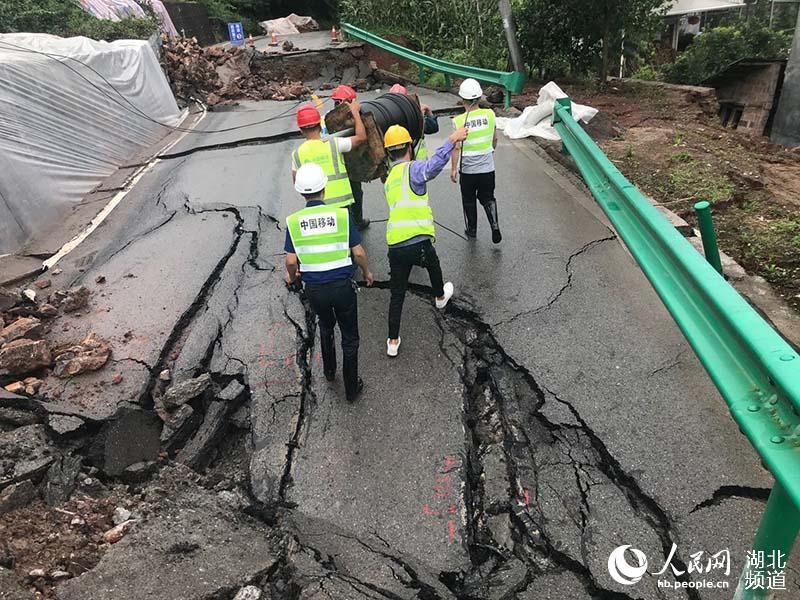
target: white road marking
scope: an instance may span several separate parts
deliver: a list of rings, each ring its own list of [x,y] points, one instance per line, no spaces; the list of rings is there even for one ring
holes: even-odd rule
[[[59,261],[76,248],[104,221],[141,179],[162,160],[158,157],[172,148],[182,140],[189,132],[185,130],[179,137],[165,146],[147,163],[132,173],[123,185],[123,189],[117,193],[95,217],[86,228],[61,247],[58,252],[43,262],[42,267],[43,271],[53,268]],[[202,113],[194,125],[199,124],[207,114],[206,105],[202,105]],[[186,111],[183,117],[176,126],[180,126],[190,114]]]

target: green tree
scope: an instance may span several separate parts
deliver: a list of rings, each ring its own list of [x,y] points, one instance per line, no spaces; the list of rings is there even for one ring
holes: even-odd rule
[[[675,83],[698,84],[718,73],[736,61],[746,58],[758,58],[767,59],[786,58],[791,44],[791,37],[788,33],[771,30],[762,23],[755,21],[746,21],[734,26],[717,27],[697,36],[687,50],[680,55],[674,63],[664,68],[665,80]]]
[[[526,52],[532,71],[538,71],[540,76],[553,72],[557,74],[565,68],[574,73],[586,72],[595,64],[601,82],[607,78],[611,62],[618,54],[624,31],[629,39],[646,39],[659,25],[664,6],[662,0],[595,0],[589,3],[582,0],[520,0],[517,5],[521,42]]]

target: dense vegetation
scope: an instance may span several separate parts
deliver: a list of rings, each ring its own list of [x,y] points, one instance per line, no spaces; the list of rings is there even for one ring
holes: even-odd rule
[[[753,21],[734,25],[717,27],[695,38],[687,50],[678,56],[675,62],[664,67],[664,78],[670,82],[690,84],[698,84],[719,72],[735,61],[746,58],[759,58],[766,59],[785,58],[791,45],[792,37],[789,33],[771,30],[763,24]]]
[[[128,18],[117,21],[98,19],[82,10],[78,5],[70,0],[0,0],[0,32],[40,32],[63,36],[82,36],[110,41],[118,39],[147,38],[158,29],[158,24],[154,17],[142,18]]]
[[[512,0],[518,37],[529,73],[540,79],[569,76],[578,77],[593,73],[602,79],[619,60],[623,39],[637,76],[649,79],[661,78],[679,83],[698,83],[740,58],[785,58],[791,43],[791,35],[797,8],[791,5],[777,5],[771,29],[768,24],[770,17],[770,2],[750,0],[742,14],[735,12],[718,27],[709,28],[672,64],[657,60],[656,46],[663,29],[662,17],[666,5],[662,0]],[[399,35],[421,51],[458,62],[503,69],[508,67],[508,53],[496,0],[438,0],[434,3],[415,0],[339,0],[341,18],[380,33]]]

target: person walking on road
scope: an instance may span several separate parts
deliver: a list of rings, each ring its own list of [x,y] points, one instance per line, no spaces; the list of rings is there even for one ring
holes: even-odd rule
[[[308,163],[314,163],[321,166],[328,180],[325,197],[326,204],[348,206],[355,202],[347,171],[342,155],[357,147],[368,138],[360,114],[360,105],[354,100],[348,104],[355,126],[355,135],[348,138],[334,138],[322,139],[321,117],[317,108],[310,104],[305,104],[299,107],[296,114],[297,124],[305,140],[292,154],[292,169],[294,177],[301,166]]]
[[[427,182],[435,178],[446,165],[455,145],[467,138],[468,129],[458,128],[428,160],[412,160],[412,139],[407,129],[395,124],[386,131],[384,141],[392,166],[385,183],[385,193],[389,211],[386,235],[390,268],[390,281],[391,295],[389,311],[389,335],[387,341],[387,354],[391,357],[397,356],[401,342],[400,329],[404,300],[411,271],[414,266],[424,267],[428,271],[437,309],[444,309],[454,294],[454,286],[450,281],[444,283],[438,256],[433,245],[435,238],[434,220],[428,197]]]
[[[428,105],[420,103],[420,108],[424,118],[424,126],[423,131],[424,135],[431,135],[439,132],[439,125],[437,116],[433,112]],[[414,147],[414,160],[422,160],[428,157],[428,151],[426,141],[423,135]],[[389,91],[391,93],[396,93],[404,95],[408,95],[407,89],[402,84],[394,84]]]
[[[492,233],[492,241],[496,244],[502,242],[502,235],[500,231],[497,206],[494,194],[495,188],[495,170],[494,151],[497,145],[497,136],[494,111],[480,108],[479,101],[483,94],[480,84],[474,79],[465,79],[459,88],[459,92],[465,112],[453,119],[456,128],[467,126],[469,135],[462,145],[452,153],[451,164],[451,180],[457,184],[460,171],[460,186],[465,222],[465,234],[470,238],[477,237],[477,200],[484,207]]]
[[[369,227],[370,220],[363,217],[363,190],[361,181],[349,179],[349,183],[352,191],[353,199],[353,203],[350,207],[351,215],[355,223],[359,230],[363,230]],[[339,85],[332,93],[331,97],[335,106],[345,103],[349,104],[357,100],[357,93],[352,87],[344,85]]]
[[[329,382],[335,379],[337,366],[334,333],[334,326],[339,325],[343,358],[342,371],[347,401],[354,402],[365,386],[358,374],[359,331],[358,326],[357,285],[353,279],[353,260],[360,268],[367,286],[373,285],[373,276],[369,269],[367,254],[361,244],[360,235],[347,209],[341,206],[324,204],[328,179],[321,167],[314,163],[307,163],[298,169],[295,179],[295,188],[306,200],[306,207],[290,215],[286,220],[287,230],[285,242],[287,283],[292,290],[303,284],[311,308],[318,318],[324,375]]]

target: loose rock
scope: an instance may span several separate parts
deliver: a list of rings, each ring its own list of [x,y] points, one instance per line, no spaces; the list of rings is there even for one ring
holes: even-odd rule
[[[112,516],[112,520],[114,524],[118,526],[131,519],[131,511],[128,510],[122,507],[117,507],[114,512]]]
[[[262,591],[258,588],[254,586],[247,586],[239,590],[239,591],[234,598],[234,600],[260,600],[262,596]]]
[[[103,539],[106,543],[113,544],[119,541],[131,529],[135,522],[134,520],[128,520],[103,533]]]
[[[81,309],[88,305],[88,302],[92,292],[84,286],[79,287],[68,291],[61,303],[61,308],[67,313],[76,311]]]
[[[95,371],[103,367],[109,360],[112,350],[109,342],[98,337],[92,333],[87,336],[79,345],[70,347],[64,350],[59,350],[55,359],[54,374],[61,378],[69,378],[86,372]]]
[[[48,318],[52,318],[58,315],[58,310],[54,305],[47,303],[43,303],[39,308],[39,313],[43,316]]]
[[[164,381],[170,381],[171,379],[171,373],[169,369],[163,369],[159,374],[159,380]]]
[[[41,290],[49,288],[51,285],[51,280],[47,279],[41,279],[43,280],[39,280],[35,281],[33,285],[38,289]]]
[[[36,496],[36,487],[29,481],[23,481],[17,484],[13,484],[0,492],[0,514],[21,508],[28,505]]]
[[[36,294],[35,290],[29,289],[25,289],[22,293],[23,296],[32,302],[35,302]]]
[[[0,433],[0,487],[5,483],[14,483],[27,479],[33,479],[37,476],[41,476],[53,460],[52,451],[49,445],[45,427],[39,424],[20,427],[9,432]]]
[[[69,415],[50,415],[48,418],[48,425],[53,431],[60,435],[67,435],[76,432],[82,428],[84,424],[83,420],[75,416]]]
[[[25,393],[25,383],[22,381],[18,381],[4,386],[4,389],[9,392],[15,394],[21,394]]]
[[[210,451],[221,435],[228,407],[227,403],[215,401],[210,403],[202,424],[200,428],[195,435],[181,450],[177,455],[176,460],[195,469],[202,469],[212,458]]]
[[[236,380],[232,380],[218,395],[218,399],[227,402],[231,402],[237,399],[245,390],[245,386]]]
[[[167,390],[163,397],[164,405],[170,408],[175,408],[186,403],[202,394],[211,384],[211,379],[209,374],[205,373],[197,377],[174,385]]]
[[[52,361],[52,357],[49,346],[45,341],[41,340],[18,339],[4,345],[0,351],[0,370],[4,369],[13,375],[25,374],[50,365]]]
[[[172,450],[184,444],[199,425],[201,421],[201,416],[196,413],[189,404],[184,404],[172,415],[167,420],[161,435],[161,440],[163,447],[167,450]]]
[[[56,581],[71,578],[71,573],[61,570],[56,570],[50,573],[50,578]]]
[[[106,279],[105,276],[99,275],[101,276],[96,277],[95,282],[97,284],[102,284],[106,283]]]
[[[42,569],[32,569],[28,574],[28,578],[33,579],[42,578],[46,576],[46,572]]]
[[[48,470],[44,490],[45,501],[51,506],[56,506],[62,504],[68,500],[75,488],[76,484],[76,480],[80,472],[81,461],[80,457],[64,456],[59,460],[54,462]]]
[[[20,297],[17,293],[4,289],[0,289],[0,311],[6,311],[13,307],[20,301]]]
[[[19,339],[26,338],[35,339],[40,337],[43,329],[43,327],[40,320],[34,317],[22,317],[0,330],[0,345]]]
[[[119,385],[123,380],[123,375],[118,373],[112,379],[112,385]]]

